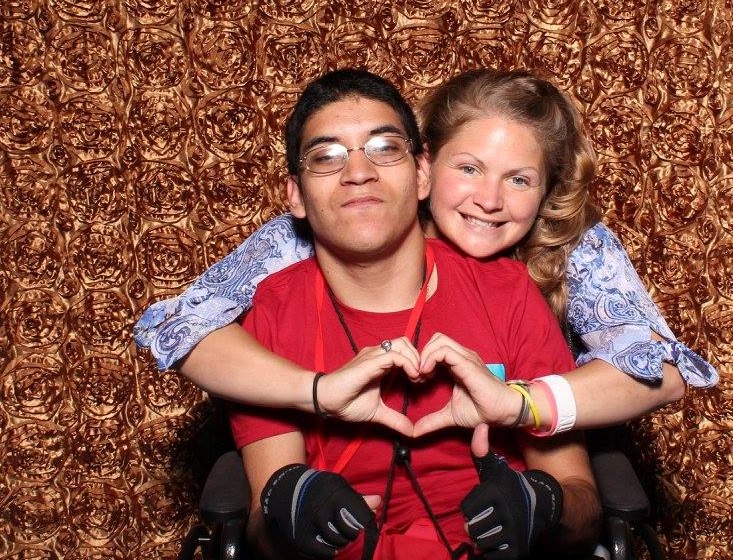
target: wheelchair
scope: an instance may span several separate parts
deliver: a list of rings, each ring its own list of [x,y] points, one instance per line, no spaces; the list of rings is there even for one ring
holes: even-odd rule
[[[195,440],[194,453],[199,460],[203,458],[205,481],[199,502],[200,523],[193,526],[183,540],[178,560],[257,560],[247,548],[245,535],[252,497],[239,453],[235,450],[224,406],[218,399],[213,399],[211,415],[205,422]],[[587,447],[603,510],[603,522],[600,545],[592,558],[599,560],[637,560],[645,547],[649,560],[668,560],[654,530],[648,523],[651,507],[647,496],[628,458],[622,450],[625,446],[625,425],[586,431]]]
[[[595,430],[590,434],[589,449],[591,463],[597,482],[603,510],[603,522],[601,542],[595,557],[601,560],[638,560],[641,546],[646,548],[648,558],[652,560],[667,560],[653,528],[647,523],[650,513],[650,502],[628,458],[619,448],[619,428],[601,430]],[[232,449],[220,456],[207,477],[199,503],[201,523],[193,527],[184,539],[178,560],[193,560],[198,551],[202,560],[255,560],[246,549],[245,531],[251,497],[240,455]]]

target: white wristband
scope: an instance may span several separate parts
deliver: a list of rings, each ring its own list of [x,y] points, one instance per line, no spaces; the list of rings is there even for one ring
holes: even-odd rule
[[[549,435],[553,435],[571,430],[575,426],[577,413],[576,402],[569,382],[563,376],[555,374],[536,378],[535,381],[543,381],[553,395],[556,403],[558,418],[555,429]]]

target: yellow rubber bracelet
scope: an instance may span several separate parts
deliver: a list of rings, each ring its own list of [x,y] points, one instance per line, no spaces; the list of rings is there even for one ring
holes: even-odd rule
[[[539,429],[541,425],[540,417],[538,408],[530,394],[528,390],[521,386],[521,384],[517,383],[508,382],[507,385],[512,389],[520,393],[526,400],[533,418],[535,430]]]

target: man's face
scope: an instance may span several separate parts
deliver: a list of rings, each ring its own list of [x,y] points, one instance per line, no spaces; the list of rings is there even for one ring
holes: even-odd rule
[[[369,140],[378,136],[407,136],[398,116],[386,103],[358,97],[348,97],[321,108],[308,119],[303,130],[300,156],[316,147],[331,143],[339,143],[351,150],[343,170],[327,175],[317,175],[303,167],[299,179],[292,177],[288,180],[288,194],[291,210],[296,217],[308,219],[317,245],[335,255],[369,259],[389,254],[390,250],[399,245],[408,233],[419,227],[417,219],[417,200],[427,197],[429,190],[426,171],[422,157],[419,165],[411,154],[394,163],[382,166],[371,162],[360,148]]]

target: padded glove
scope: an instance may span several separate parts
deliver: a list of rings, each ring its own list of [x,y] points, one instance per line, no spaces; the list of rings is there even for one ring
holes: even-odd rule
[[[461,508],[468,525],[469,536],[482,553],[481,558],[487,560],[516,560],[528,556],[532,543],[548,529],[558,524],[563,509],[563,491],[557,480],[547,473],[539,470],[515,471],[504,460],[492,453],[475,460],[479,473],[480,484],[476,485],[461,502]]]
[[[343,477],[334,473],[316,470],[302,464],[292,464],[281,468],[270,477],[261,495],[261,502],[264,518],[271,533],[286,540],[294,546],[298,553],[316,559],[332,559],[338,550],[357,538],[359,532],[375,517],[363,497],[353,489]]]

